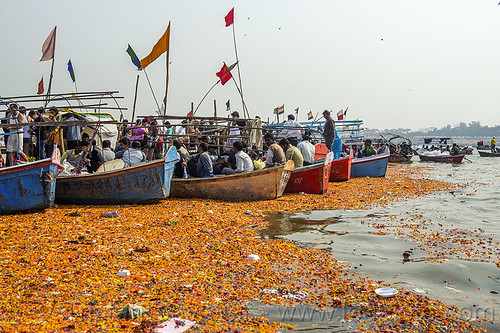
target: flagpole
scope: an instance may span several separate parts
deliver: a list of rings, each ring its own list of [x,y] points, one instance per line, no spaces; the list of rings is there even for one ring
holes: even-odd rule
[[[145,68],[144,67],[143,71],[145,74],[147,80],[154,99],[158,109],[158,114],[161,115],[160,107],[159,105],[153,89],[148,76]]]
[[[204,100],[210,92],[221,80],[219,79],[207,92],[201,100],[197,106],[193,113],[193,117],[195,115],[199,107]]]
[[[237,63],[238,72],[239,82],[241,90],[239,89],[242,102],[243,111],[247,113],[247,117],[250,118],[248,110],[244,102],[243,91],[241,77],[239,62],[237,48],[235,34],[235,27],[234,19],[232,25],[233,38],[235,53],[235,55]]]
[[[55,57],[55,50],[57,26],[55,26],[54,37],[54,39],[53,46],[54,44],[52,58],[51,71],[49,81],[49,83],[45,107],[47,106],[49,102],[49,98],[51,90],[51,86],[53,77],[53,73]]]
[[[165,117],[167,110],[167,97],[168,93],[169,77],[169,60],[170,38],[169,38],[168,37],[168,41],[166,41],[167,45],[166,50],[166,87],[164,101],[164,114],[163,114]],[[169,20],[169,27],[168,25],[169,33],[169,37],[170,37],[170,27],[171,22]]]
[[[131,123],[134,124],[135,113],[137,97],[138,87],[139,79],[139,75],[137,75],[135,91],[133,107],[132,114],[132,118]]]
[[[246,107],[246,105],[243,100],[243,97],[242,92],[238,86],[236,81],[232,75],[231,78],[232,78],[235,85],[239,93],[242,98],[243,108],[244,115],[245,117],[248,116],[248,120],[250,117],[248,111]],[[246,110],[246,115],[245,112],[245,108]]]

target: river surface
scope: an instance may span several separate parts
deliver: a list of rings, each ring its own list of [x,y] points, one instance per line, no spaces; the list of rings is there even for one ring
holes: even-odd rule
[[[342,210],[312,211],[271,216],[271,227],[262,232],[262,237],[287,239],[301,246],[329,250],[337,260],[347,262],[353,270],[374,280],[384,280],[393,286],[426,295],[458,307],[466,320],[472,317],[486,318],[490,323],[486,326],[489,332],[500,332],[500,270],[493,261],[499,260],[500,251],[496,242],[500,242],[500,183],[499,158],[481,158],[475,150],[473,155],[466,155],[467,160],[458,165],[418,162],[418,156],[413,157],[414,163],[403,166],[408,169],[425,165],[430,178],[466,185],[455,191],[448,191],[399,202],[383,207],[375,207],[369,210]],[[473,243],[460,246],[453,241],[454,237]],[[378,228],[374,225],[390,225],[392,228]],[[416,228],[398,226],[417,224]],[[266,309],[272,319],[273,309]],[[402,255],[405,251],[410,255],[406,258]]]

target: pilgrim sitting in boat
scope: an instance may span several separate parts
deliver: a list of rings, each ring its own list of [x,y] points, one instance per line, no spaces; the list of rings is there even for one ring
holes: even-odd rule
[[[367,157],[375,155],[376,153],[375,149],[372,144],[372,140],[368,139],[366,139],[364,145],[364,147],[362,151],[362,155],[363,157]]]
[[[299,168],[303,166],[303,158],[302,154],[299,149],[291,144],[290,144],[289,140],[285,138],[280,140],[279,144],[285,153],[286,161],[291,160],[294,162],[295,168]]]
[[[272,134],[268,133],[264,135],[264,139],[267,146],[268,147],[266,155],[266,168],[283,165],[286,163],[286,158],[285,154],[283,150],[279,145],[274,142],[274,138]]]
[[[87,158],[89,152],[91,148],[91,144],[87,139],[83,139],[74,149],[69,149],[61,156],[60,163],[65,169],[59,174],[61,176],[76,175],[81,173],[90,171],[90,159]]]
[[[253,162],[249,155],[243,151],[243,144],[239,141],[233,142],[233,152],[235,153],[236,163],[236,169],[225,167],[222,171],[222,173],[227,175],[232,174],[244,172],[249,172],[254,170]]]
[[[123,153],[122,157],[121,157],[124,162],[126,166],[131,166],[142,162],[146,162],[146,157],[144,153],[142,152],[141,147],[141,143],[138,141],[134,141],[133,143],[132,141],[132,146]]]

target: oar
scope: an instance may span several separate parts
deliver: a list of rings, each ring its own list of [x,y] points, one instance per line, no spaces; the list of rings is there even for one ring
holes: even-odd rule
[[[474,162],[470,160],[464,156],[464,159],[470,162],[471,163],[472,163]]]

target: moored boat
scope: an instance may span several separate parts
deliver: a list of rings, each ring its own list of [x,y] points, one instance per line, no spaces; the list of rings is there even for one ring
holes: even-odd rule
[[[482,157],[500,157],[500,152],[494,153],[490,151],[478,150],[479,155]]]
[[[345,181],[351,179],[351,168],[353,156],[352,150],[349,155],[350,156],[343,157],[332,161],[330,174],[329,181]]]
[[[369,157],[355,158],[352,160],[351,173],[351,177],[384,177],[386,173],[387,169],[388,161],[390,155],[387,149],[383,154],[370,156]]]
[[[292,172],[294,168],[293,161],[288,161],[286,165],[230,175],[205,178],[172,179],[171,191],[170,196],[180,198],[199,198],[220,200],[227,201],[250,201],[269,200],[274,199],[282,195]]]
[[[429,155],[419,154],[420,160],[423,161],[428,162],[449,163],[461,163],[464,158],[465,154],[455,155],[451,155],[447,154],[441,155]]]
[[[54,201],[56,177],[56,173],[60,165],[52,161],[52,159],[45,159],[38,161],[12,166],[0,169],[0,214],[12,214],[45,209],[53,205]]]
[[[325,159],[320,162],[294,169],[287,184],[284,192],[287,193],[302,193],[300,192],[311,194],[323,194],[327,192],[329,179],[330,177],[331,164],[333,160],[333,153],[331,152],[326,155]]]
[[[171,147],[164,158],[119,169],[110,168],[112,170],[99,172],[92,174],[70,176],[57,178],[56,195],[56,202],[60,203],[89,205],[94,204],[131,204],[156,202],[169,196],[172,176],[177,153],[175,147]]]

